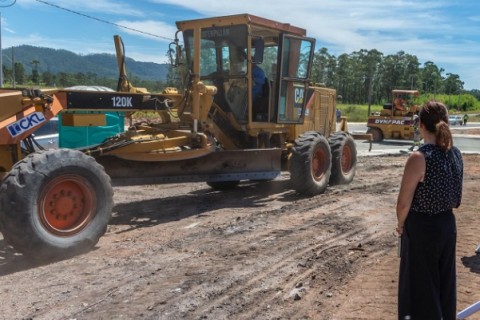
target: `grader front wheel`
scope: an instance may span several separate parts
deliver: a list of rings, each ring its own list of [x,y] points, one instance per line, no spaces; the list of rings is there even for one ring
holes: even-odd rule
[[[19,251],[30,257],[37,259],[59,258],[82,252],[94,246],[105,232],[110,219],[113,205],[113,193],[109,177],[101,166],[92,158],[79,151],[64,149],[58,149],[35,153],[30,155],[16,164],[3,180],[0,191],[0,224],[2,232],[6,241]]]
[[[60,236],[68,236],[79,232],[91,221],[95,214],[97,201],[93,186],[85,179],[78,175],[69,174],[57,177],[51,180],[43,189],[39,197],[37,213],[42,226],[51,233]]]

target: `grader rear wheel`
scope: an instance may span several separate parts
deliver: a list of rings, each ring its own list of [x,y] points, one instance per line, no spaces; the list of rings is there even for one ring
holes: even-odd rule
[[[355,143],[353,137],[349,134],[345,132],[336,132],[329,138],[332,155],[332,166],[329,184],[332,185],[347,184],[353,181],[356,171],[356,165],[357,159]]]
[[[102,167],[93,158],[75,150],[57,149],[34,153],[17,163],[3,180],[0,191],[0,224],[5,240],[19,251],[32,258],[39,259],[59,258],[82,252],[94,246],[105,232],[110,219],[113,205],[113,191],[110,184],[110,179]]]
[[[292,155],[290,169],[290,178],[294,189],[298,192],[309,196],[323,193],[327,187],[331,172],[331,152],[329,144],[326,138],[317,132],[307,132],[299,136],[295,141],[295,146],[292,151]]]

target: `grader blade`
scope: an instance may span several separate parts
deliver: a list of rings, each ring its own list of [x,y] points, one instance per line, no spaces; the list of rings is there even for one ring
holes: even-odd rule
[[[365,141],[365,140],[369,142],[369,149],[368,151],[370,152],[372,148],[372,143],[373,139],[372,134],[367,134],[351,132],[348,131],[348,127],[347,118],[348,117],[342,116],[340,120],[340,126],[339,131],[343,131],[348,132],[350,133],[354,140],[361,140]]]
[[[244,150],[231,150],[214,152],[203,157],[185,160],[152,162],[127,160],[111,156],[103,156],[96,159],[102,164],[112,180],[112,184],[116,186],[125,185],[160,184],[186,182],[200,182],[254,180],[271,180],[278,176],[281,170],[281,149],[248,149]]]
[[[369,147],[368,151],[370,152],[372,148],[372,140],[373,142],[372,134],[365,134],[355,133],[351,133],[352,137],[356,140],[361,140],[365,141],[365,140],[369,142]]]

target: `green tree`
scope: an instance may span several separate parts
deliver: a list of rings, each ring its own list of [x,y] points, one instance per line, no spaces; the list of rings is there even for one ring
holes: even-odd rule
[[[335,57],[329,54],[327,48],[323,47],[317,51],[314,55],[311,76],[312,81],[318,83],[322,83],[328,86],[332,86],[334,83],[334,78],[336,66],[336,61]]]
[[[472,96],[473,96],[478,100],[480,100],[480,89],[474,89],[469,92]]]
[[[364,50],[359,58],[360,68],[360,72],[364,74],[363,79],[363,86],[362,90],[366,101],[369,103],[373,100],[377,100],[382,98],[373,93],[376,92],[375,88],[378,87],[378,83],[379,79],[378,74],[381,63],[383,59],[383,54],[377,50],[373,49],[368,51]]]
[[[5,65],[2,66],[2,70],[4,77],[4,83],[10,83],[12,82],[12,78],[13,74],[12,69],[9,68]]]
[[[34,84],[38,84],[40,79],[40,76],[38,70],[38,66],[40,63],[41,62],[37,60],[33,60],[29,63],[33,66],[32,69],[32,81]]]
[[[74,84],[74,83],[70,81],[71,75],[68,74],[64,72],[61,72],[57,74],[58,83],[57,85],[61,87],[66,87],[74,85]],[[76,85],[80,85],[78,82]]]
[[[421,89],[423,93],[431,93],[434,95],[441,92],[442,88],[442,74],[445,69],[437,67],[432,61],[426,61],[421,71],[422,85]]]
[[[43,83],[48,86],[55,86],[55,82],[56,76],[49,71],[44,71],[41,76],[42,80]]]
[[[87,72],[86,75],[88,83],[89,83],[93,85],[97,84],[98,75],[95,73],[91,72]]]
[[[74,74],[74,81],[79,85],[88,85],[91,83],[89,83],[87,75],[82,72],[76,72],[78,73]]]
[[[450,73],[446,73],[447,77],[444,79],[443,84],[443,91],[447,94],[458,94],[462,92],[464,83],[465,82],[461,81],[459,75]]]
[[[343,54],[338,57],[337,62],[338,60],[337,67],[337,81],[335,86],[333,87],[337,88],[337,94],[341,95],[344,103],[349,103],[353,100],[353,96],[352,92],[353,84],[354,77],[352,76],[353,72],[353,66],[348,54]]]
[[[16,78],[14,79],[13,79],[16,84],[21,84],[21,85],[26,83],[26,78],[25,69],[22,63],[19,62],[15,62],[14,67],[15,73],[14,77]]]

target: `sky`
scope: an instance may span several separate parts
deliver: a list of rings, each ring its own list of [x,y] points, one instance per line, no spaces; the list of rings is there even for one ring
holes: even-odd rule
[[[105,53],[115,54],[113,35],[120,35],[124,41],[126,55],[138,61],[165,63],[168,46],[175,36],[177,21],[236,14],[247,13],[305,28],[308,36],[316,39],[316,50],[325,47],[332,56],[347,54],[364,49],[369,50],[376,49],[385,55],[394,54],[400,51],[416,56],[422,65],[429,60],[445,70],[443,76],[450,73],[459,75],[466,90],[480,89],[480,0],[305,0],[300,2],[289,0],[243,0],[239,1],[225,0],[89,0],[0,0],[1,30],[1,48],[26,45],[68,50],[78,54]]]

